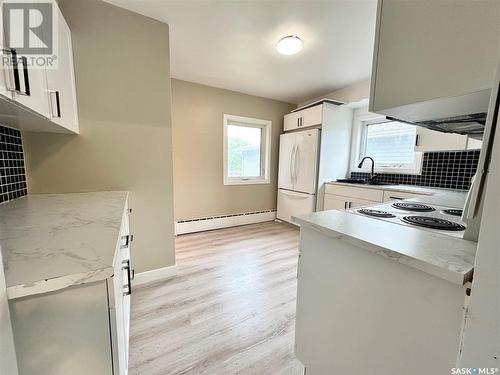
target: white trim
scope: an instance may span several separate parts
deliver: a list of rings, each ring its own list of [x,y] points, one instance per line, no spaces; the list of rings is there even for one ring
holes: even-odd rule
[[[228,215],[217,217],[213,217],[199,218],[187,220],[176,221],[175,226],[175,234],[177,235],[211,230],[216,229],[231,227],[262,222],[271,221],[276,220],[276,210],[269,210],[267,211],[251,212]]]
[[[272,121],[246,117],[227,114],[223,114],[223,185],[230,185],[265,184],[270,184],[270,170],[271,148],[272,126]],[[263,141],[261,145],[261,167],[262,175],[258,177],[234,178],[229,178],[227,174],[227,127],[229,121],[241,123],[241,126],[256,127],[262,129]]]
[[[368,162],[362,169],[357,167],[362,157],[361,155],[364,144],[365,125],[368,123],[375,123],[387,121],[385,116],[369,112],[367,107],[354,110],[351,150],[351,159],[350,172],[370,172],[371,166]],[[407,167],[398,167],[375,165],[374,171],[377,173],[412,174],[417,175],[421,174],[422,169],[423,153],[415,151],[415,161],[413,166]]]
[[[135,274],[134,280],[133,281],[133,285],[136,286],[155,281],[165,279],[171,278],[176,276],[178,272],[178,268],[176,264],[175,265],[161,268],[143,272]]]

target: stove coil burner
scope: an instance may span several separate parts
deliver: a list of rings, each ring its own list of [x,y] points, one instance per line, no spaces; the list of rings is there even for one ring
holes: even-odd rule
[[[404,216],[401,220],[405,222],[410,224],[428,228],[435,229],[451,231],[461,231],[467,228],[463,225],[447,220],[436,217],[416,216]]]
[[[462,216],[463,212],[463,210],[457,209],[446,209],[442,210],[443,213],[455,216]]]
[[[370,216],[382,218],[393,218],[397,216],[395,215],[385,211],[368,209],[361,209],[357,212],[368,216]]]
[[[397,202],[392,204],[392,206],[398,209],[409,211],[427,212],[434,211],[436,210],[432,207],[427,205],[417,203],[405,202]]]

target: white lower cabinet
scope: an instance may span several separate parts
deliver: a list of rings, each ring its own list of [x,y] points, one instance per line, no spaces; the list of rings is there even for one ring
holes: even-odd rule
[[[403,192],[395,190],[387,190],[383,187],[377,188],[364,188],[355,186],[331,184],[327,184],[325,188],[324,201],[324,210],[345,209],[369,206],[380,203],[398,200],[402,200],[417,197],[424,194],[409,192]]]
[[[325,194],[324,206],[324,210],[343,209],[347,209],[351,208],[367,206],[375,204],[379,202],[350,197],[338,196],[337,195]]]
[[[298,281],[295,342],[295,353],[306,369],[307,375],[384,374],[412,375],[419,374],[449,374],[455,363],[463,317],[465,287],[450,282],[391,260],[346,241],[302,225],[300,240],[301,253]]]
[[[128,211],[126,209],[115,251],[113,275],[107,279],[72,286],[52,292],[14,299],[9,301],[19,371],[19,375],[66,375],[87,374],[126,375],[128,371],[128,344],[130,313],[130,300],[132,271],[130,263],[130,240],[128,220]]]

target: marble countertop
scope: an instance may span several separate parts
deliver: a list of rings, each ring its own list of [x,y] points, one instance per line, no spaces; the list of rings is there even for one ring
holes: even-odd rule
[[[113,263],[121,224],[128,193],[123,191],[108,192],[30,195],[0,205],[0,245],[4,263],[7,292],[9,299],[48,292],[79,284],[106,279],[113,274]]]
[[[334,238],[345,241],[398,262],[420,270],[459,285],[471,281],[476,248],[477,243],[433,232],[427,231],[361,216],[339,210],[332,210],[319,212],[294,218],[296,222],[302,226],[309,227]]]
[[[380,255],[459,285],[463,285],[472,280],[473,267],[477,243],[439,233],[433,232],[358,215],[341,210],[332,210],[319,212],[303,216],[295,217],[294,221],[302,226],[306,226],[337,239],[345,241]],[[462,208],[466,197],[467,192],[442,189],[426,189],[430,193],[408,200],[454,208]],[[393,191],[393,185],[382,187]],[[395,185],[401,189],[405,189],[406,185]],[[414,190],[399,190],[407,192],[418,192]]]

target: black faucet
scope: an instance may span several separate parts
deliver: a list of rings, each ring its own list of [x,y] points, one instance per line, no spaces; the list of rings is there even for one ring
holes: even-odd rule
[[[371,160],[372,163],[371,168],[370,176],[370,180],[373,180],[375,178],[376,174],[374,172],[374,159],[370,157],[366,156],[365,156],[358,165],[358,168],[362,168],[364,161],[367,159]]]

